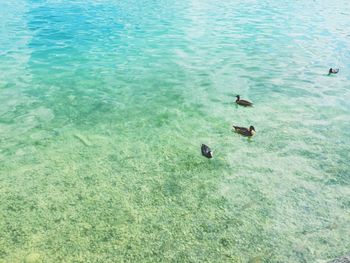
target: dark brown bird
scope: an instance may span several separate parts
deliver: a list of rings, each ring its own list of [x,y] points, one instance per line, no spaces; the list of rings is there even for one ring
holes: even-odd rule
[[[339,69],[335,69],[331,68],[330,67],[328,75],[335,74],[337,74],[339,71]]]
[[[250,126],[249,129],[244,127],[234,126],[233,127],[235,130],[235,132],[241,134],[243,136],[250,137],[254,135],[255,134],[255,130],[254,126]]]
[[[240,99],[240,95],[237,95],[236,98],[237,98],[236,101],[237,104],[243,106],[248,107],[246,106],[251,106],[254,104],[246,100],[242,100]]]
[[[203,144],[202,143],[201,150],[202,155],[210,159],[211,158],[213,158],[213,152],[207,145]]]

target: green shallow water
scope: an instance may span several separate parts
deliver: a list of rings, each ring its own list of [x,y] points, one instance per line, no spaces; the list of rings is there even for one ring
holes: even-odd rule
[[[0,0],[0,262],[154,262],[324,262],[350,251],[350,73],[350,7],[346,0],[332,4],[322,1],[288,1],[282,4],[277,1],[166,1],[100,1],[22,0],[12,2]],[[232,124],[246,126],[255,125],[257,135],[249,140],[231,132]],[[235,94],[254,101],[254,108],[239,108],[233,103]],[[214,149],[215,158],[209,161],[200,155],[200,146],[204,142]],[[339,75],[327,76],[328,67],[340,67]]]

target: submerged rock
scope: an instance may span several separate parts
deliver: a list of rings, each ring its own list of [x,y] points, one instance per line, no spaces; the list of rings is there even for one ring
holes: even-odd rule
[[[258,256],[255,257],[251,258],[250,258],[248,262],[249,263],[262,263],[262,257]]]
[[[76,138],[86,146],[92,146],[92,143],[86,138],[82,135],[80,134],[74,134],[75,139]]]
[[[39,253],[31,253],[27,255],[24,260],[24,263],[40,263],[41,261],[41,257]]]
[[[345,256],[344,256],[334,260],[327,262],[330,263],[350,263],[350,254]]]

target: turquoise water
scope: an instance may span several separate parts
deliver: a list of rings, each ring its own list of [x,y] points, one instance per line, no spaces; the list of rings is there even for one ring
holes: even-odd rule
[[[136,262],[323,262],[350,252],[350,6],[346,0],[334,2],[301,0],[282,3],[273,0],[173,1],[117,1],[97,0],[75,1],[51,0],[0,1],[0,262]],[[244,126],[254,125],[258,133],[251,140],[244,138],[230,131],[232,124]],[[255,103],[254,108],[241,108],[233,104],[236,94]],[[214,159],[208,160],[199,155],[202,142],[214,149]],[[338,75],[327,76],[329,67],[340,67]]]

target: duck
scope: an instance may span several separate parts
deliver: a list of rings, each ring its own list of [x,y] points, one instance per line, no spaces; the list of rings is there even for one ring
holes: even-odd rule
[[[248,107],[246,106],[251,106],[254,104],[246,100],[242,100],[240,99],[240,95],[237,95],[236,98],[237,98],[236,101],[237,104],[243,106]]]
[[[254,135],[255,134],[255,130],[254,126],[250,126],[249,129],[244,127],[234,126],[233,124],[233,128],[235,129],[235,132],[247,137],[250,137]]]
[[[207,145],[203,144],[201,146],[201,151],[202,155],[210,159],[213,158],[213,152]]]
[[[329,71],[328,75],[335,74],[337,74],[339,71],[339,69],[330,68]]]

